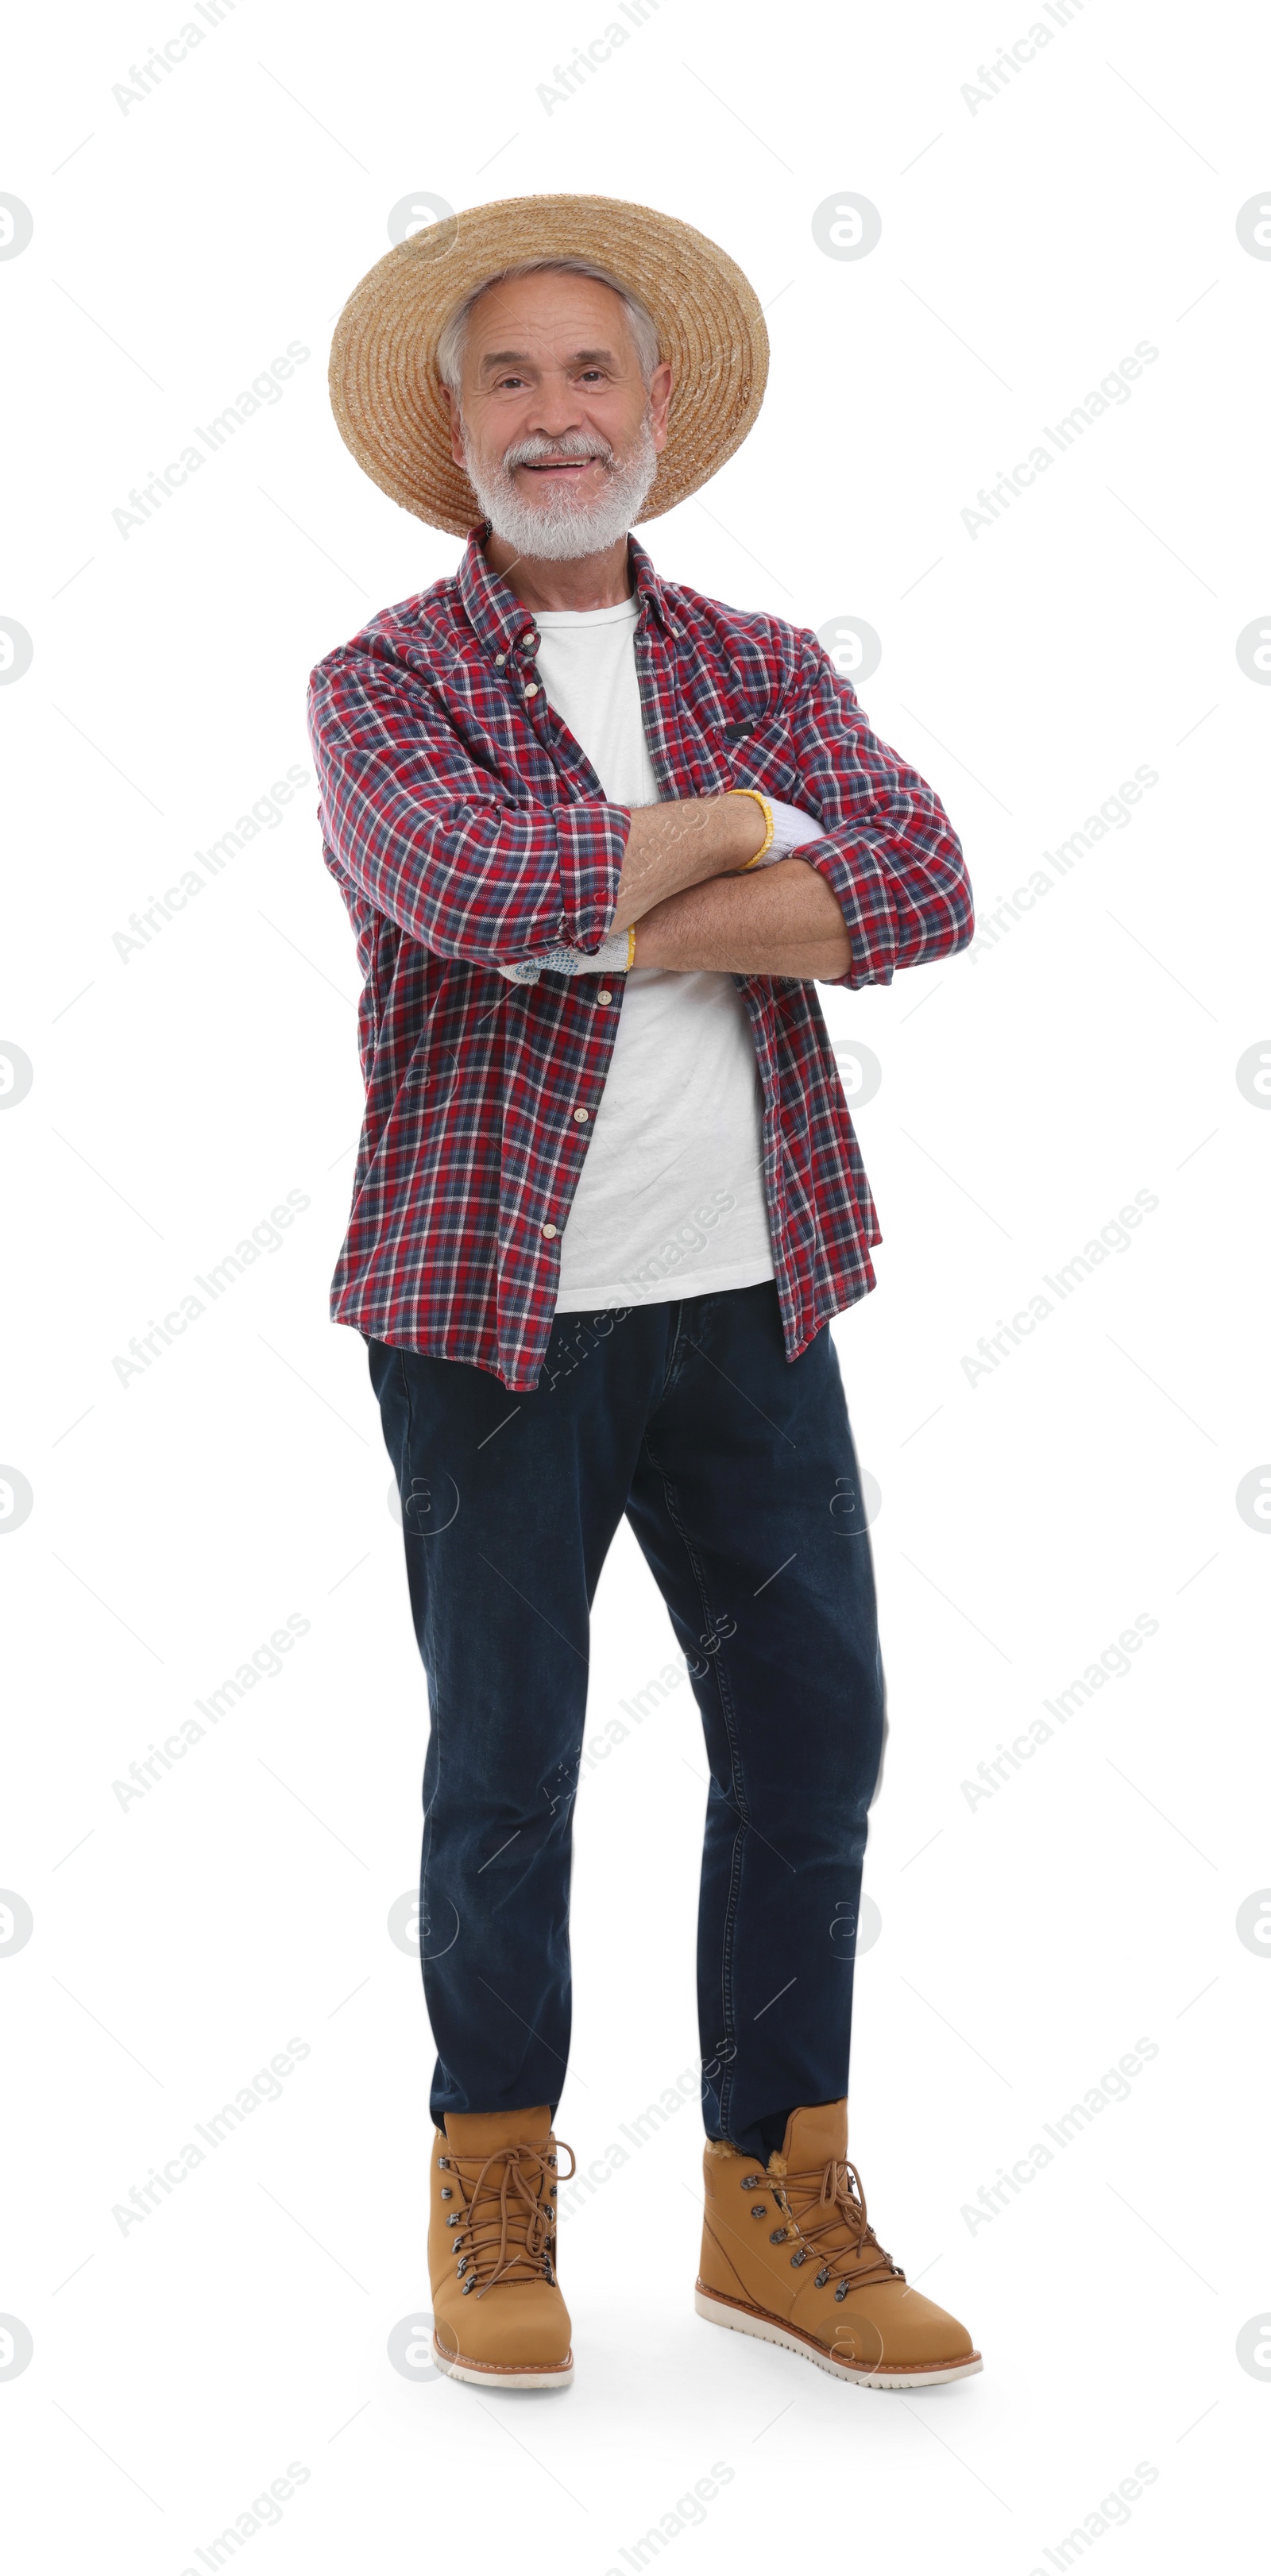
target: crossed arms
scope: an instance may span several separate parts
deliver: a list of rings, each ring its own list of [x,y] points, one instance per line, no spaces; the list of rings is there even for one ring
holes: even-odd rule
[[[422,685],[389,636],[340,648],[313,673],[308,720],[320,787],[324,853],[370,956],[378,915],[433,954],[500,971],[567,946],[592,959],[610,934],[636,925],[638,964],[863,984],[889,982],[898,969],[950,955],[972,937],[972,898],[959,843],[935,791],[871,731],[853,694],[813,638],[790,634],[782,680],[758,715],[747,758],[755,784],[820,819],[824,834],[803,854],[742,874],[763,837],[759,809],[745,796],[688,797],[632,812],[604,800],[545,802],[504,786],[473,722],[452,720],[442,690]]]
[[[703,969],[832,981],[848,974],[852,955],[850,934],[832,886],[805,860],[793,856],[749,875],[742,873],[762,844],[764,826],[759,807],[749,798],[722,795],[633,811],[612,926],[616,932],[637,925],[634,965],[685,971]]]

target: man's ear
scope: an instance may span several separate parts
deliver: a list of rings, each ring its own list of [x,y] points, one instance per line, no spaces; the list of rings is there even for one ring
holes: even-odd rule
[[[461,416],[458,404],[449,386],[442,383],[439,389],[450,420],[451,452],[455,463],[463,467],[465,461],[461,431]]]
[[[656,450],[660,455],[666,444],[669,427],[669,406],[673,384],[672,371],[668,362],[660,361],[650,380],[650,425]]]

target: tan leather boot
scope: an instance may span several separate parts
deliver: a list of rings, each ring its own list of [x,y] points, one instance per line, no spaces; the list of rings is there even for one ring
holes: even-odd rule
[[[847,2102],[796,2109],[788,2120],[783,2153],[770,2156],[766,2168],[724,2142],[706,2142],[703,2251],[696,2293],[697,2312],[710,2321],[783,2345],[846,2380],[877,2389],[923,2387],[979,2372],[983,2363],[961,2323],[915,2290],[875,2239],[857,2169],[847,2161]]]
[[[570,2318],[555,2278],[557,2150],[547,2106],[505,2114],[446,2115],[445,2134],[433,2133],[429,2259],[434,2313],[433,2355],[439,2368],[463,2381],[524,2389],[567,2386],[573,2379]]]

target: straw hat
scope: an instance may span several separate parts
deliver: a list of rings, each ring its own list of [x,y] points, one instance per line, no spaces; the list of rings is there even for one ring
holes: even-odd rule
[[[766,384],[769,342],[757,298],[745,275],[720,247],[689,225],[642,205],[590,195],[543,195],[510,199],[459,211],[400,242],[365,275],[340,313],[332,343],[328,385],[338,430],[360,466],[378,487],[417,517],[462,536],[484,516],[467,478],[450,453],[450,421],[435,365],[436,341],[447,319],[473,290],[511,265],[541,256],[580,257],[608,269],[644,301],[657,324],[661,357],[672,366],[674,381],[667,442],[642,519],[657,517],[703,485],[739,446],[757,417]]]

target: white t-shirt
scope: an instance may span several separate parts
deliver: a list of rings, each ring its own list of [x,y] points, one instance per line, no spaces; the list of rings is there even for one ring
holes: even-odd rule
[[[745,1004],[730,973],[635,968],[625,976],[615,1048],[573,1204],[562,1237],[557,1312],[640,1305],[755,1284],[775,1276],[762,1178],[762,1091]],[[540,637],[536,671],[550,703],[584,750],[609,801],[630,808],[661,802],[644,735],[634,647],[638,600],[591,612],[533,612]]]

